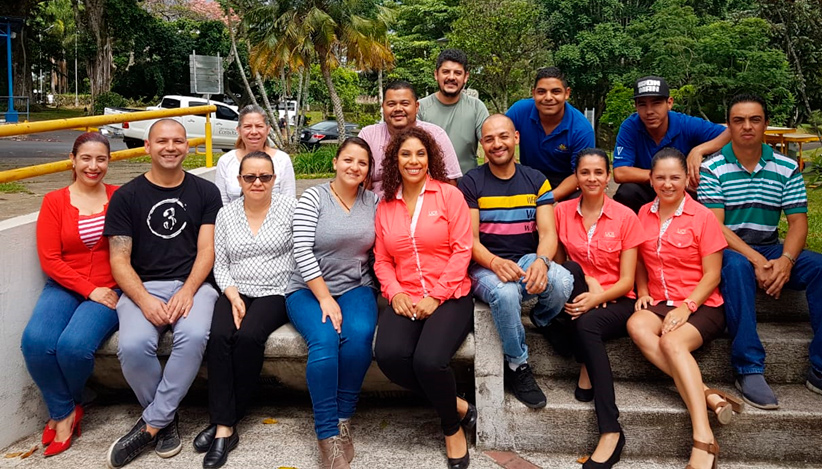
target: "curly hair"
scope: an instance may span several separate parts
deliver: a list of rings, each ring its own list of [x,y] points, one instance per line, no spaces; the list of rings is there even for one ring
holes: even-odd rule
[[[431,178],[443,182],[448,182],[443,153],[439,145],[429,133],[418,127],[412,126],[399,132],[393,136],[386,147],[385,156],[382,162],[382,186],[385,200],[390,201],[394,199],[398,190],[402,184],[402,179],[398,165],[398,157],[401,146],[406,141],[412,138],[416,138],[422,143],[426,150],[428,158],[428,173]]]

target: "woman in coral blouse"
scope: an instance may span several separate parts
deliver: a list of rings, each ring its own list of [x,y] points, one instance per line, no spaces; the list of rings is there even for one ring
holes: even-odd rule
[[[618,420],[619,412],[616,405],[612,372],[604,341],[627,335],[626,324],[634,311],[635,295],[633,291],[638,246],[645,240],[638,218],[630,209],[613,200],[605,194],[610,177],[610,166],[607,154],[597,148],[580,151],[575,171],[581,192],[581,198],[559,203],[555,210],[558,234],[562,249],[569,260],[563,264],[575,277],[574,289],[564,311],[573,318],[576,358],[582,365],[575,397],[582,402],[594,400],[600,435],[599,445],[589,459],[583,464],[583,468],[610,468],[618,461],[625,443],[625,438]]]
[[[463,426],[472,426],[476,420],[476,411],[456,395],[456,384],[449,362],[470,331],[473,323],[473,305],[470,280],[467,275],[473,239],[469,209],[461,192],[447,182],[441,149],[427,132],[413,126],[396,134],[388,144],[382,166],[384,199],[377,207],[376,222],[375,271],[383,294],[390,304],[379,316],[375,353],[379,367],[392,382],[425,395],[438,412],[444,434],[449,467],[453,469],[466,469],[470,461]]]
[[[103,183],[110,159],[109,141],[98,133],[84,133],[76,139],[70,157],[72,163],[74,182],[67,187],[48,193],[43,200],[37,223],[37,247],[42,269],[48,278],[22,337],[22,350],[28,370],[43,395],[50,417],[41,436],[46,456],[57,455],[70,447],[73,434],[80,436],[80,424],[83,416],[82,391],[93,369],[94,354],[100,344],[116,330],[118,323],[115,309],[119,297],[110,269],[108,240],[102,235],[107,205],[116,187]]]
[[[711,430],[706,405],[715,412],[720,423],[728,423],[734,412],[741,410],[741,403],[717,390],[707,388],[703,383],[699,366],[691,353],[720,335],[725,330],[724,301],[718,289],[723,251],[727,245],[718,221],[712,212],[692,199],[685,191],[688,179],[685,155],[673,148],[664,148],[652,158],[650,176],[651,184],[657,194],[655,201],[643,206],[637,215],[646,233],[646,239],[640,246],[641,262],[638,266],[636,280],[638,297],[634,314],[628,322],[628,333],[647,359],[672,378],[689,411],[693,430],[693,446],[688,469],[702,469],[717,466],[719,447]]]

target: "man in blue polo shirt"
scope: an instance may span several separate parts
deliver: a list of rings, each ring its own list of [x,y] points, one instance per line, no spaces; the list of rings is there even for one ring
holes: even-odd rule
[[[574,172],[577,156],[582,149],[595,147],[595,138],[592,126],[582,113],[566,102],[570,96],[571,91],[563,74],[557,67],[549,67],[538,70],[531,98],[521,100],[513,104],[506,114],[513,122],[520,135],[520,162],[543,173],[550,183],[555,200],[560,201],[579,195],[577,181]]]
[[[636,111],[622,123],[617,137],[613,163],[615,182],[621,184],[613,198],[637,212],[641,206],[654,200],[656,195],[650,184],[650,163],[653,156],[664,147],[674,147],[688,156],[688,170],[689,186],[695,190],[699,180],[699,169],[704,156],[715,153],[730,141],[730,132],[723,126],[698,118],[672,111],[673,100],[670,96],[668,85],[662,77],[649,76],[638,79],[635,85],[634,96]]]

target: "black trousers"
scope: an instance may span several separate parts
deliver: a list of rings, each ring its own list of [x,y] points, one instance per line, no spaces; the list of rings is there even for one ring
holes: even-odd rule
[[[246,306],[246,314],[238,331],[235,326],[230,302],[223,293],[218,299],[215,305],[207,351],[209,406],[210,420],[212,424],[234,426],[244,416],[249,402],[256,388],[263,362],[264,346],[269,335],[275,330],[288,321],[284,296],[278,295],[255,298],[240,295]]]
[[[634,213],[638,213],[639,209],[644,205],[654,200],[656,196],[654,189],[649,184],[627,183],[621,183],[613,197],[614,200],[630,208]]]
[[[635,300],[623,296],[614,303],[608,303],[605,308],[593,308],[572,322],[575,342],[575,354],[577,361],[585,364],[593,388],[595,409],[600,433],[608,433],[619,432],[621,428],[618,422],[619,412],[616,404],[612,370],[605,346],[604,341],[627,336],[627,322],[634,311]],[[588,290],[581,267],[572,260],[563,264],[575,276],[575,287],[571,299],[583,292]]]
[[[456,405],[456,385],[450,362],[472,328],[474,307],[472,295],[445,301],[426,320],[416,321],[396,314],[390,305],[381,312],[378,322],[375,355],[379,368],[393,382],[405,388],[422,394],[432,403],[440,418],[443,431],[447,437],[459,431],[460,419]]]

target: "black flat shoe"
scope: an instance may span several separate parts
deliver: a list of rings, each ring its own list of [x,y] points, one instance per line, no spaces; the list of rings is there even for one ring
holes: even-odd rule
[[[574,394],[575,400],[582,402],[590,402],[594,400],[594,392],[592,388],[588,389],[583,389],[577,385]]]
[[[203,469],[214,469],[222,467],[227,462],[228,454],[231,451],[239,444],[239,437],[236,430],[228,437],[215,438],[211,446],[205,456],[203,462]]]
[[[460,422],[460,424],[463,428],[467,430],[473,428],[476,424],[478,416],[477,410],[475,406],[469,403],[468,404],[468,409],[465,415]]]
[[[200,453],[204,453],[208,451],[215,437],[217,425],[213,424],[207,427],[198,434],[193,441],[193,445],[196,452]]]
[[[466,453],[463,457],[459,458],[448,458],[448,465],[449,469],[468,469],[470,461],[469,456],[469,452],[466,448]]]
[[[618,442],[613,452],[607,461],[603,462],[596,462],[590,456],[582,466],[583,469],[610,469],[614,465],[620,461],[621,453],[625,444],[625,436],[621,429],[620,432]]]

